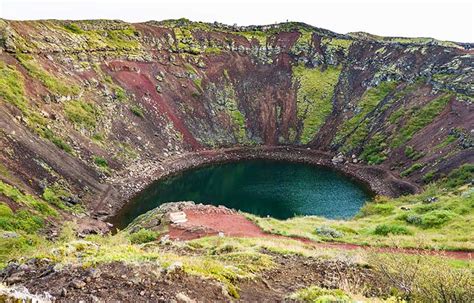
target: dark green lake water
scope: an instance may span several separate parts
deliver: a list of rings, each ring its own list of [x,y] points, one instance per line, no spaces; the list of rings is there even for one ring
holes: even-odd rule
[[[358,184],[346,177],[332,170],[303,164],[262,160],[251,160],[210,166],[184,172],[172,177],[156,182],[133,199],[118,215],[113,221],[117,227],[123,228],[138,216],[156,207],[165,202],[180,201],[192,201],[205,204],[222,205],[261,216],[270,216],[280,219],[284,219],[298,215],[316,215],[331,218],[349,218],[356,214],[366,200],[370,199],[371,195]]]

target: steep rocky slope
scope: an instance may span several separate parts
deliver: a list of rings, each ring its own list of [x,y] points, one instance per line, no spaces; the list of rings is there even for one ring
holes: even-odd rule
[[[19,202],[6,192],[21,189],[20,195],[31,193],[65,210],[85,209],[98,215],[110,213],[114,203],[119,204],[150,181],[142,179],[166,171],[168,160],[190,152],[231,147],[290,146],[320,151],[330,158],[342,152],[341,161],[358,162],[353,170],[373,165],[416,186],[438,178],[464,163],[474,163],[473,143],[474,113],[472,103],[474,91],[473,54],[472,45],[421,38],[384,38],[363,33],[339,34],[300,23],[287,23],[268,26],[241,27],[191,22],[184,19],[133,24],[116,21],[0,21],[0,147],[0,177],[2,184],[0,199],[16,210]]]

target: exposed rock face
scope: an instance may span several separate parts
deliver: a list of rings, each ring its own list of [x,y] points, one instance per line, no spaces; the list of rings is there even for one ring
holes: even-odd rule
[[[235,146],[266,146],[281,145],[302,146],[332,154],[337,163],[349,162],[376,165],[419,183],[439,176],[464,163],[473,162],[473,54],[472,45],[428,39],[385,38],[360,33],[343,35],[297,23],[252,27],[235,27],[218,24],[194,23],[184,20],[130,24],[118,21],[45,21],[21,22],[0,20],[0,164],[0,180],[40,196],[54,189],[61,204],[84,204],[86,209],[103,211],[108,205],[124,199],[126,192],[134,192],[144,185],[132,182],[157,170],[167,170],[167,160],[189,152]],[[125,179],[130,181],[126,188],[118,185]]]

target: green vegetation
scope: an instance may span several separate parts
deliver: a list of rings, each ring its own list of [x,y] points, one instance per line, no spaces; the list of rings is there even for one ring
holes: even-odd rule
[[[40,216],[32,214],[30,211],[24,210],[19,210],[14,213],[7,205],[0,202],[0,230],[9,231],[24,231],[28,233],[33,233],[41,229],[44,225],[44,220]]]
[[[404,151],[404,152],[407,157],[411,159],[416,161],[417,160],[423,157],[425,155],[421,152],[416,150],[411,146],[407,145]]]
[[[412,138],[414,134],[432,122],[443,110],[451,99],[451,95],[446,94],[434,99],[427,104],[419,108],[413,108],[408,111],[407,118],[406,122],[397,133],[398,133],[392,141],[392,147],[398,147],[408,141]]]
[[[131,112],[138,117],[143,118],[144,116],[144,112],[142,108],[140,106],[136,105],[131,105],[130,108]]]
[[[426,165],[422,163],[414,163],[414,164],[405,170],[400,173],[400,176],[405,177],[409,176],[410,175],[414,172],[424,167]]]
[[[36,211],[41,215],[46,217],[49,216],[57,216],[58,214],[55,209],[54,209],[45,202],[38,199],[29,194],[26,194],[22,192],[17,188],[4,182],[0,181],[0,194],[1,194],[9,198],[15,202],[21,205],[32,209]]]
[[[324,70],[317,68],[308,68],[302,65],[293,66],[293,80],[297,88],[297,114],[299,119],[303,121],[303,127],[301,135],[301,143],[306,144],[310,142],[324,123],[327,117],[332,112],[332,98],[334,94],[335,87],[338,81],[341,69],[338,67],[328,67]]]
[[[79,21],[75,23],[67,23],[62,27],[67,34],[83,37],[87,44],[87,47],[91,49],[105,49],[123,51],[136,51],[141,49],[141,45],[137,38],[139,33],[130,25],[119,28],[113,29],[108,28],[104,29],[92,29],[81,26],[81,23],[86,21]]]
[[[97,122],[101,115],[99,110],[94,104],[82,101],[83,100],[72,100],[74,101],[69,101],[65,104],[64,108],[66,116],[75,126],[79,127],[83,127],[89,130],[93,130],[96,126]]]
[[[393,235],[408,235],[412,234],[406,227],[398,225],[392,225],[382,224],[376,226],[374,232],[375,235],[380,235],[384,236]]]
[[[80,206],[74,207],[65,204],[64,201],[68,198],[72,196],[71,192],[63,185],[57,182],[55,182],[44,189],[42,196],[43,199],[53,205],[54,205],[60,209],[65,210],[74,211],[72,212],[77,212],[81,211]]]
[[[110,172],[110,168],[108,162],[105,158],[98,156],[93,156],[93,161],[94,163],[99,169],[101,171],[104,173],[109,174]]]
[[[73,23],[69,23],[65,25],[64,24],[64,28],[70,32],[76,34],[82,34],[83,32],[77,24]]]
[[[352,117],[344,122],[340,127],[334,139],[334,143],[342,143],[345,138],[345,142],[341,149],[343,152],[347,152],[360,145],[367,136],[369,132],[370,121],[369,116],[388,95],[393,92],[397,85],[397,82],[381,82],[379,86],[368,89],[361,98],[358,103],[356,114]],[[368,157],[369,153],[365,155]]]
[[[474,292],[474,285],[472,282],[472,267],[468,266],[463,268],[460,268],[447,261],[440,258],[435,258],[422,254],[414,255],[392,254],[382,254],[370,253],[367,259],[367,263],[378,273],[380,283],[391,286],[391,290],[394,300],[388,302],[469,302]]]
[[[328,303],[333,302],[344,303],[348,303],[353,302],[349,296],[342,290],[338,289],[326,289],[316,286],[310,286],[310,287],[299,290],[290,295],[290,299],[311,303]]]
[[[326,47],[329,52],[341,51],[347,56],[349,52],[350,47],[352,44],[353,40],[346,39],[330,38],[323,37],[321,41],[321,45],[325,47]]]
[[[48,90],[55,94],[62,95],[77,95],[80,91],[79,87],[54,76],[43,68],[31,55],[25,54],[16,54],[16,56],[19,61],[27,71],[28,71],[29,75],[43,83]]]
[[[388,153],[386,149],[388,145],[386,142],[386,137],[380,133],[376,133],[376,134],[372,136],[371,140],[365,145],[360,157],[369,164],[374,165],[379,164],[386,160]]]
[[[159,234],[155,232],[150,230],[144,229],[140,229],[140,230],[136,232],[131,234],[129,237],[132,244],[141,244],[151,242],[156,240]]]

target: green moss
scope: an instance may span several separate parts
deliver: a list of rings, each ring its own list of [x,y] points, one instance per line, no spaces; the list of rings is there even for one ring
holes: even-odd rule
[[[4,212],[0,214],[0,230],[9,231],[23,231],[29,233],[33,233],[43,228],[44,224],[44,219],[37,215],[32,214],[29,210],[19,210],[14,213],[12,212],[8,214]],[[6,205],[0,204],[1,207],[5,207]]]
[[[419,108],[409,111],[406,123],[400,128],[392,142],[392,147],[398,147],[405,143],[411,139],[415,133],[422,129],[433,121],[444,109],[451,99],[451,95],[447,94],[436,98],[427,104]]]
[[[205,53],[209,55],[218,55],[223,51],[220,48],[216,47],[209,47],[205,48]]]
[[[72,100],[74,101],[69,101],[65,104],[64,108],[66,116],[76,127],[83,127],[89,130],[93,130],[96,126],[98,120],[100,116],[100,112],[98,108],[94,104],[90,103],[80,100]]]
[[[312,286],[298,290],[290,295],[290,299],[297,300],[298,302],[319,303],[328,303],[332,302],[343,303],[349,303],[353,302],[349,296],[342,290],[338,289],[327,289],[316,286]]]
[[[203,91],[202,84],[202,79],[200,78],[196,78],[192,80],[194,81],[193,82],[195,85],[199,90],[200,91],[202,92]]]
[[[424,175],[423,175],[422,179],[424,183],[429,183],[434,180],[435,176],[435,172],[434,171],[430,171],[428,172]]]
[[[268,34],[262,31],[256,30],[254,31],[247,31],[237,32],[237,34],[238,34],[245,37],[249,42],[252,42],[254,40],[258,41],[259,45],[264,46],[266,45]]]
[[[62,95],[76,95],[80,92],[80,88],[77,86],[67,82],[66,81],[55,76],[45,70],[31,55],[23,54],[16,54],[16,56],[19,61],[27,71],[28,71],[29,75],[43,83],[48,90],[55,94]]]
[[[297,113],[298,117],[303,123],[303,128],[301,134],[301,143],[306,144],[310,142],[315,136],[320,128],[324,123],[327,117],[332,111],[333,106],[332,101],[336,84],[337,84],[341,70],[339,67],[329,67],[324,70],[317,68],[308,68],[302,65],[293,66],[293,80],[297,89]]]
[[[140,106],[136,105],[131,105],[130,108],[131,112],[135,115],[141,118],[145,117],[144,116],[144,113],[142,108]]]
[[[400,173],[400,176],[405,177],[409,176],[410,175],[414,172],[424,167],[426,165],[422,163],[414,163],[414,164],[405,170]]]
[[[370,121],[368,117],[387,96],[396,88],[397,84],[396,82],[381,82],[379,86],[368,89],[363,95],[359,101],[357,107],[357,112],[354,116],[347,120],[340,126],[333,142],[337,144],[343,142],[344,138],[346,138],[346,142],[341,148],[342,152],[347,152],[360,145],[367,136],[369,132]]]
[[[6,101],[12,104],[18,108],[23,112],[27,112],[28,102],[25,97],[24,79],[21,73],[17,71],[15,67],[10,65],[6,65],[3,61],[0,61],[0,97]]]
[[[123,102],[127,100],[127,96],[125,91],[124,89],[120,87],[116,87],[114,90],[115,97],[119,102]]]

